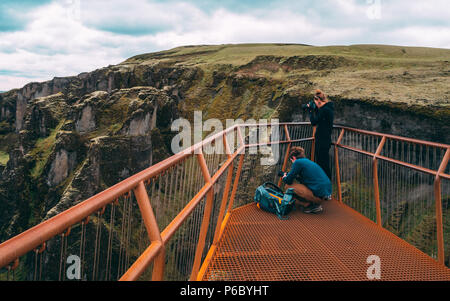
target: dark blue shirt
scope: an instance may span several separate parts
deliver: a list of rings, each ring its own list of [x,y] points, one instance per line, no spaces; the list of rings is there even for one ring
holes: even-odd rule
[[[334,113],[334,102],[327,102],[322,108],[311,111],[309,115],[312,126],[317,126],[315,134],[316,144],[316,148],[329,148],[331,144],[331,136],[333,127]]]
[[[330,180],[323,170],[319,165],[312,161],[306,158],[298,158],[292,165],[290,172],[283,179],[284,182],[289,185],[293,183],[294,179],[296,179],[302,184],[306,185],[313,193],[317,197],[321,198],[332,195],[332,188]]]

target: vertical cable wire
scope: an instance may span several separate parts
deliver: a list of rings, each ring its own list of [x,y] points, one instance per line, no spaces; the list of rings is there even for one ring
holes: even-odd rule
[[[109,281],[111,276],[110,274],[112,255],[112,251],[113,241],[114,229],[115,209],[115,202],[111,202],[110,217],[110,223],[108,233],[108,238],[107,257],[106,262],[105,281]]]
[[[186,187],[186,179],[187,171],[186,169],[187,161],[185,160],[184,159],[181,165],[182,169],[180,173],[180,188],[181,194],[179,198],[177,209],[176,211],[178,212],[181,210],[181,206],[185,203],[185,196],[184,192]],[[174,242],[176,244],[175,248],[174,269],[175,269],[180,266],[180,262],[182,255],[180,251],[182,246],[181,241],[179,236],[178,234]]]
[[[99,255],[100,233],[100,211],[97,212],[97,217],[96,234],[95,241],[94,254],[93,261],[94,259],[93,265],[92,276],[92,280],[96,280],[97,274],[98,259]]]
[[[83,278],[84,272],[85,259],[84,258],[85,250],[85,246],[86,228],[86,221],[88,220],[83,220],[81,223],[81,228],[80,247],[80,255],[81,273],[81,278]]]
[[[131,240],[131,234],[133,219],[133,204],[135,204],[132,199],[133,197],[131,193],[131,191],[128,196],[129,199],[128,204],[128,215],[127,232],[127,236],[126,255],[126,265],[124,271],[126,271],[130,265],[130,258],[131,252],[130,248]]]
[[[60,235],[61,242],[60,251],[60,255],[59,270],[58,281],[62,281],[63,268],[64,248],[64,233]]]
[[[160,229],[164,229],[162,222],[161,216],[163,215],[162,210],[161,187],[162,189],[162,175],[161,172],[158,176],[158,185],[157,200],[156,213],[156,217],[158,221],[158,225]]]
[[[42,279],[43,260],[45,249],[43,249],[38,251],[39,257],[39,261],[38,276],[36,280],[41,281]],[[45,247],[44,245],[43,247]]]
[[[128,195],[123,195],[125,196],[122,196],[123,201],[122,208],[122,220],[120,236],[119,240],[120,244],[119,255],[119,260],[117,276],[119,280],[120,276],[125,272],[127,245],[127,237],[126,237],[128,221],[128,211],[129,205],[128,207],[129,200]]]
[[[38,257],[39,251],[40,250],[36,249],[34,251],[34,265],[33,280],[35,281],[37,280],[38,268]]]

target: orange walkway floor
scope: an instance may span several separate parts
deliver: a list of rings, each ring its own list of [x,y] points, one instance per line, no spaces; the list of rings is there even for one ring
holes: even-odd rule
[[[372,264],[367,264],[367,258],[372,255],[377,255],[380,259],[381,280],[407,281],[412,280],[450,280],[450,270],[438,263],[430,257],[384,229],[380,229],[376,224],[346,206],[334,201],[323,203],[324,211],[319,214],[306,214],[298,210],[291,212],[288,220],[279,220],[276,215],[264,212],[252,204],[234,210],[213,258],[204,276],[204,280],[247,281],[287,281],[318,280],[322,281],[343,280],[368,280],[367,271]]]

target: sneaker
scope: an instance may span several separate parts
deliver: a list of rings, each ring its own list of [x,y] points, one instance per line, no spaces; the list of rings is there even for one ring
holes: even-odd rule
[[[330,201],[332,199],[331,195],[327,196],[321,198],[326,201]]]
[[[303,212],[306,213],[318,213],[322,211],[323,211],[323,207],[321,205],[312,203],[308,206],[303,208]]]

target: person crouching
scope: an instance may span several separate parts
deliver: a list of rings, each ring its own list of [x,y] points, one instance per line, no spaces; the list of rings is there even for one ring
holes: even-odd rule
[[[302,211],[306,213],[317,213],[323,211],[323,207],[321,205],[322,201],[331,199],[332,187],[330,179],[319,165],[305,157],[305,150],[301,147],[292,147],[288,157],[292,163],[291,170],[283,175],[283,181],[286,185],[286,188],[293,188],[299,203],[302,207]]]

